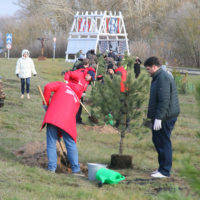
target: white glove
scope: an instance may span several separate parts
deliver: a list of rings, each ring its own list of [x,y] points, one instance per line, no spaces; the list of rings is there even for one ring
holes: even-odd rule
[[[158,119],[155,119],[153,129],[157,131],[161,129],[162,127],[161,123],[162,121]]]
[[[82,97],[85,97],[86,95],[85,91],[83,94],[82,92]]]

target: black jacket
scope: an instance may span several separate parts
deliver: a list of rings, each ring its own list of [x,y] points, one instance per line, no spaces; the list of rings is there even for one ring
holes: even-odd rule
[[[140,64],[139,63],[135,63],[134,66],[134,73],[136,74],[140,74]]]
[[[161,69],[157,70],[159,71],[156,71],[152,78],[150,93],[150,97],[149,102],[147,118],[153,119],[168,120],[178,116],[180,111],[178,96],[176,88],[175,82],[172,76],[171,76],[167,73]]]

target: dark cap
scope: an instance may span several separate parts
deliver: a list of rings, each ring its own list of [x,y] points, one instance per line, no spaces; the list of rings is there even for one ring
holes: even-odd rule
[[[113,69],[113,64],[111,63],[109,63],[107,69]]]
[[[90,70],[87,72],[90,76],[91,76],[93,81],[95,80],[95,75],[94,71]]]

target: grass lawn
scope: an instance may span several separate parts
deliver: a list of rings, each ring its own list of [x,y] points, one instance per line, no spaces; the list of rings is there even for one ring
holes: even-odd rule
[[[189,158],[194,166],[199,167],[200,163],[200,136],[199,132],[200,128],[200,124],[198,118],[198,113],[199,109],[196,104],[193,94],[179,95],[181,108],[181,112],[172,135],[173,155],[173,166],[171,178],[159,180],[150,178],[150,173],[157,168],[157,155],[151,140],[151,131],[142,127],[140,127],[126,135],[124,142],[124,154],[129,154],[133,156],[133,169],[121,170],[117,170],[122,174],[126,176],[125,180],[116,185],[105,185],[101,188],[97,188],[97,183],[88,181],[87,177],[83,178],[75,177],[70,174],[53,174],[46,171],[42,168],[29,166],[22,164],[20,158],[16,156],[13,152],[31,142],[44,141],[46,140],[45,130],[40,131],[42,120],[44,116],[44,112],[38,90],[36,85],[41,85],[42,89],[46,83],[54,81],[62,81],[61,72],[71,67],[70,64],[65,63],[64,59],[57,59],[53,61],[50,59],[43,61],[34,60],[38,75],[31,78],[30,99],[20,99],[20,82],[15,73],[15,68],[17,59],[0,59],[0,76],[2,76],[6,98],[4,107],[0,108],[0,199],[5,200],[46,200],[69,199],[106,200],[140,200],[161,199],[160,193],[164,191],[174,192],[176,187],[184,195],[191,195],[193,199],[199,199],[191,190],[186,180],[178,174],[184,166],[182,161]],[[96,129],[86,129],[83,125],[77,126],[78,134],[78,139],[79,159],[81,163],[93,162],[109,164],[111,154],[118,153],[119,134],[101,133],[94,130]],[[189,80],[194,83],[198,81],[199,76],[190,76]],[[83,110],[83,119],[87,123],[87,115]],[[140,132],[139,137],[133,133]]]

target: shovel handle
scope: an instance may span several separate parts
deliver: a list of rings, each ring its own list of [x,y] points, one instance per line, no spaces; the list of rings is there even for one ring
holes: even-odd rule
[[[89,111],[88,111],[84,104],[80,101],[80,103],[85,110],[88,114],[90,117],[91,115]]]
[[[67,159],[67,154],[64,149],[63,142],[62,141],[58,139],[59,144],[61,148],[62,152],[64,155],[66,159]],[[66,161],[67,161],[67,160],[66,160]]]
[[[41,88],[39,84],[38,86],[37,86],[43,101],[46,106],[47,106],[47,103],[45,99]]]

